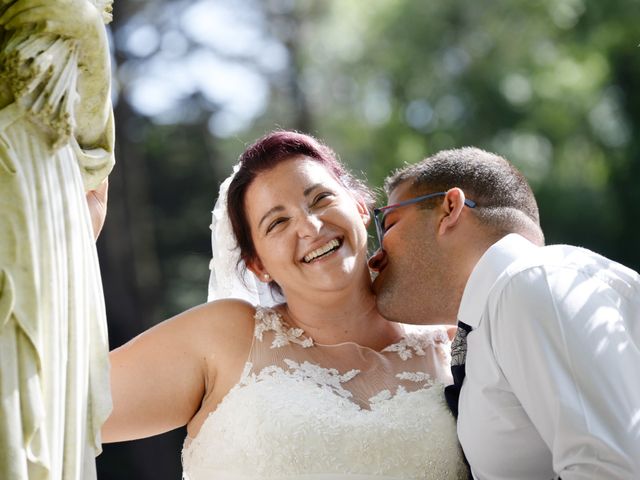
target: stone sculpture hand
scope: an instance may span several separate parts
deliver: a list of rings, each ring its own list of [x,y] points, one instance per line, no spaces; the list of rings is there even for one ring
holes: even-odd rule
[[[78,71],[79,75],[77,88],[82,101],[76,105],[75,115],[76,121],[75,136],[79,143],[85,147],[102,147],[99,135],[103,132],[110,115],[109,82],[104,81],[110,74],[108,42],[103,20],[103,12],[99,11],[93,3],[87,0],[16,0],[0,17],[0,26],[7,30],[19,29],[31,24],[34,32],[43,32],[75,40],[79,48]]]

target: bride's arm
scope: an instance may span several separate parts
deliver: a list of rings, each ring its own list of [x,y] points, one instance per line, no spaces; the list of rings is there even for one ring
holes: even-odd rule
[[[218,372],[238,371],[238,359],[246,359],[250,347],[253,330],[253,308],[244,302],[224,300],[195,307],[146,331],[126,344],[112,351],[110,355],[113,410],[102,429],[103,442],[131,440],[159,434],[187,424],[203,405],[203,399],[210,396],[215,387]]]
[[[254,308],[245,302],[237,300],[221,300],[193,308],[152,328],[110,353],[113,410],[102,429],[103,442],[125,441],[158,434],[187,424],[202,408],[211,410],[238,379],[249,353],[254,329]],[[106,180],[99,189],[87,193],[87,201],[96,239],[104,222],[107,210],[107,184]],[[201,423],[207,412],[203,411],[196,423]]]

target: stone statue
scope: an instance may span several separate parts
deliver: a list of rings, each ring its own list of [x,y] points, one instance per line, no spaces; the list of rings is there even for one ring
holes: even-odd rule
[[[93,234],[84,192],[98,186],[113,168],[113,121],[110,97],[110,60],[104,23],[110,20],[110,0],[0,0],[0,479],[22,480],[95,479],[95,456],[101,451],[100,429],[111,408],[108,367],[108,346],[103,295]]]

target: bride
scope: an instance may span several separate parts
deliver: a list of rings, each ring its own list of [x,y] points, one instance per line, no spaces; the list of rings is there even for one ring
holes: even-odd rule
[[[433,329],[425,333],[406,333],[401,325],[386,321],[377,311],[366,260],[370,193],[342,167],[332,150],[308,135],[279,131],[262,138],[244,152],[235,173],[223,184],[214,215],[214,254],[210,298],[221,298],[191,309],[148,330],[111,353],[111,379],[114,409],[102,430],[104,442],[129,440],[154,435],[185,425],[188,432],[182,454],[185,480],[237,479],[466,479],[467,472],[456,438],[455,423],[443,400],[443,385],[449,383],[449,339],[445,329]],[[244,275],[243,282],[232,278],[237,266]],[[240,290],[247,301],[230,298]]]

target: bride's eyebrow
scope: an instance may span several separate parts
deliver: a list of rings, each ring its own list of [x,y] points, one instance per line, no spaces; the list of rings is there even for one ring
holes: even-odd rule
[[[322,186],[322,184],[320,183],[316,183],[306,188],[303,192],[303,193],[305,197],[309,195],[311,193],[317,188]]]
[[[262,223],[270,216],[276,213],[284,210],[283,206],[278,205],[272,208],[266,212],[260,220],[257,228],[261,228]]]

